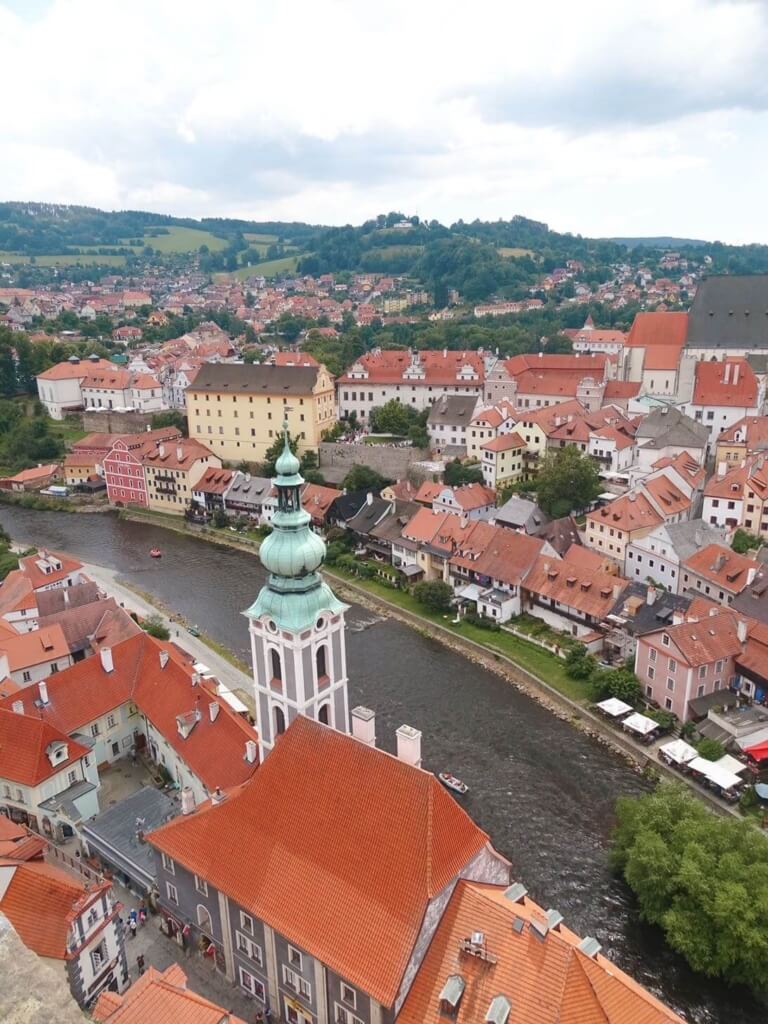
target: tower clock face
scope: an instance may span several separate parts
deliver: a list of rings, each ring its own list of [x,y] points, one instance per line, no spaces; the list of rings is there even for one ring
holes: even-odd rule
[[[316,630],[320,630],[324,629],[325,625],[325,619],[321,617],[317,619],[316,626]]]
[[[266,626],[269,631],[273,633],[277,633],[278,629],[276,624],[272,619],[267,619]]]

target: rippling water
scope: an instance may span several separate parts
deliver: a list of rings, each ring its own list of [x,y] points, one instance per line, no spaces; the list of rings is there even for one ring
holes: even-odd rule
[[[554,716],[498,676],[407,627],[355,605],[348,615],[348,660],[351,707],[360,702],[377,710],[377,745],[394,751],[396,728],[404,722],[422,730],[424,766],[431,770],[451,770],[471,786],[464,805],[512,864],[514,873],[544,907],[556,907],[575,931],[596,936],[611,957],[691,1021],[736,1024],[764,1024],[768,1012],[743,991],[731,991],[693,975],[679,957],[667,951],[660,932],[640,924],[630,893],[607,869],[607,849],[615,797],[643,792],[647,786],[625,761]],[[16,541],[66,550],[85,560],[115,568],[130,583],[152,593],[248,661],[247,627],[240,613],[251,603],[264,579],[256,556],[108,515],[48,513],[2,507],[0,520]],[[150,560],[147,550],[156,543],[163,551],[162,561]]]

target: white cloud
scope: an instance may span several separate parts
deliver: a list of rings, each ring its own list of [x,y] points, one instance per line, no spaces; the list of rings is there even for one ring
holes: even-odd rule
[[[711,0],[644,0],[642,6],[599,0],[550,0],[549,4],[479,0],[460,6],[434,0],[393,0],[385,6],[350,0],[223,0],[212,6],[197,0],[57,0],[49,5],[0,2],[0,37],[5,41],[0,83],[4,97],[0,197],[88,203],[193,215],[235,215],[331,222],[357,221],[392,207],[446,220],[528,214],[563,229],[593,234],[673,233],[745,241],[768,237],[759,170],[768,158],[768,84],[762,68],[768,28],[764,3]]]

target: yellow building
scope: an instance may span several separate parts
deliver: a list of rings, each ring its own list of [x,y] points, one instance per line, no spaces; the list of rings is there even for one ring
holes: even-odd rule
[[[183,515],[190,505],[193,488],[209,467],[221,468],[221,459],[205,446],[191,439],[182,438],[177,441],[161,443],[144,454],[142,462],[146,486],[148,507],[155,511]]]
[[[509,434],[504,434],[485,444],[481,447],[483,481],[486,487],[497,490],[519,479],[523,473],[523,460],[526,444],[517,432]]]
[[[337,421],[333,379],[324,366],[284,366],[248,364],[204,364],[186,392],[186,403],[190,437],[208,446],[222,459],[238,462],[242,460],[260,462],[281,432],[283,422],[287,418],[290,435],[298,438],[298,453],[318,450],[322,433]]]

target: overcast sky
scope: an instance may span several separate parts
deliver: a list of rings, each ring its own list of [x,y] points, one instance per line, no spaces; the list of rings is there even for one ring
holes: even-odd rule
[[[196,217],[210,215],[352,224],[393,209],[443,221],[506,218],[520,212],[557,228],[592,235],[675,235],[737,242],[768,241],[768,0],[475,0],[463,4],[448,0],[216,0],[0,0],[2,116],[0,123],[0,199],[30,199],[149,210]]]

